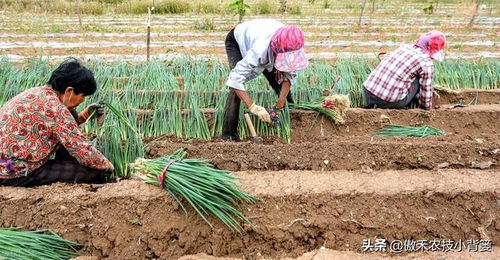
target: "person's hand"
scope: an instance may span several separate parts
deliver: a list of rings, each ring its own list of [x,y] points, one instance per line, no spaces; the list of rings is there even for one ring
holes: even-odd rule
[[[271,123],[271,119],[270,115],[266,109],[264,107],[260,106],[259,106],[254,103],[253,105],[249,107],[250,112],[255,115],[258,116],[259,119],[264,122]]]
[[[89,117],[93,118],[92,119],[101,117],[101,116],[105,114],[105,106],[101,104],[95,103],[93,103],[87,107]]]
[[[273,123],[275,124],[279,124],[280,122],[279,114],[280,114],[281,109],[280,109],[275,106],[273,106],[271,110],[270,109],[269,114]]]

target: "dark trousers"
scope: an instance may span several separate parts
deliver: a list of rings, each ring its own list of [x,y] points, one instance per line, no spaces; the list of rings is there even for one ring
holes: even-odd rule
[[[104,183],[111,172],[94,169],[79,164],[77,160],[69,154],[65,148],[59,148],[56,152],[55,160],[48,160],[43,166],[26,176],[7,179],[0,179],[0,186],[9,186],[30,187],[42,185],[46,185],[58,182],[73,183]]]
[[[417,77],[412,83],[410,88],[406,97],[399,101],[395,102],[388,102],[379,98],[366,89],[364,89],[365,99],[367,103],[367,108],[375,108],[396,109],[400,109],[409,108],[413,104],[418,104],[418,94],[420,90],[419,78]]]
[[[237,129],[239,120],[239,110],[241,101],[232,88],[230,88],[226,102],[224,115],[222,135],[222,139],[229,140],[239,140],[239,137]],[[239,46],[234,36],[234,28],[228,34],[225,40],[225,44],[229,65],[231,70],[235,67],[238,62],[243,59]],[[276,76],[276,70],[275,68],[270,72],[265,69],[263,73],[267,80],[278,96],[280,95],[282,85],[278,83]],[[290,92],[287,97],[287,102],[293,103],[293,100]]]

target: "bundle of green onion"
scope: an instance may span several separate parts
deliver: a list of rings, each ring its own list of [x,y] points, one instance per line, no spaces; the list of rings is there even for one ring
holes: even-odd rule
[[[0,228],[0,259],[25,259],[29,260],[48,259],[68,259],[76,257],[79,255],[75,247],[80,247],[80,244],[64,239],[59,236],[51,230],[25,231],[19,231],[15,228],[8,229],[4,228]]]
[[[293,104],[289,104],[289,107],[293,109],[312,110],[317,112],[328,117],[333,120],[336,120],[337,114],[335,111],[324,107],[322,103],[320,102],[317,102],[313,103],[309,103]]]
[[[234,231],[241,231],[240,221],[251,223],[237,208],[238,201],[254,202],[254,198],[250,195],[244,192],[240,191],[238,185],[234,182],[238,179],[231,175],[229,171],[221,170],[213,168],[206,159],[185,159],[186,151],[181,149],[170,155],[154,159],[139,159],[134,163],[133,167],[138,171],[138,175],[147,183],[162,187],[169,192],[185,212],[187,212],[182,202],[180,197],[184,198],[202,218],[206,222],[212,227],[212,225],[208,219],[208,215],[210,214],[217,218]]]
[[[430,126],[425,126],[415,127],[396,125],[389,125],[384,128],[378,131],[377,134],[378,136],[391,137],[418,137],[439,136],[444,134],[444,131],[434,127]]]
[[[321,97],[318,101],[311,103],[289,104],[289,107],[294,109],[313,110],[317,112],[326,116],[336,122],[341,124],[344,123],[344,119],[343,114],[344,116],[345,111],[350,105],[350,101],[348,97],[344,95],[330,95],[332,96]]]

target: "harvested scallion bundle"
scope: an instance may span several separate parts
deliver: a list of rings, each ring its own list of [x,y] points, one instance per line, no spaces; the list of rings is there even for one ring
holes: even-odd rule
[[[307,110],[313,110],[328,117],[336,122],[341,124],[344,123],[344,115],[345,111],[350,105],[350,101],[348,97],[344,95],[332,95],[324,97],[320,98],[320,100],[312,103],[290,104],[289,106],[290,108]]]
[[[254,202],[254,198],[250,195],[239,190],[238,185],[234,182],[238,179],[231,175],[229,171],[221,170],[213,168],[206,159],[185,159],[186,153],[182,148],[171,155],[154,159],[138,159],[132,166],[138,171],[138,176],[142,178],[146,183],[152,184],[163,188],[168,191],[179,204],[185,212],[187,212],[179,197],[183,197],[201,217],[206,222],[212,227],[207,217],[210,214],[217,218],[234,231],[241,231],[240,221],[251,223],[237,208],[238,201]]]
[[[378,131],[377,134],[378,136],[391,137],[419,137],[438,136],[443,135],[444,131],[434,127],[428,126],[413,127],[407,126],[393,125],[389,125],[384,128]]]
[[[48,230],[28,231],[19,231],[15,228],[10,229],[4,228],[0,228],[0,259],[26,259],[30,260],[47,259],[70,259],[79,255],[75,247],[80,247],[80,244],[64,239],[52,231]]]

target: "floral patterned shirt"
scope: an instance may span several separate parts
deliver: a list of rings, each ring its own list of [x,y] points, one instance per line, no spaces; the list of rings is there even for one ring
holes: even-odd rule
[[[0,109],[0,179],[24,176],[41,167],[55,150],[58,145],[62,145],[80,164],[92,168],[102,170],[114,170],[112,163],[93,147],[83,134],[70,111],[59,99],[55,91],[49,86],[31,88],[21,93],[9,101]],[[9,171],[8,163],[1,163],[12,158],[14,171]]]

